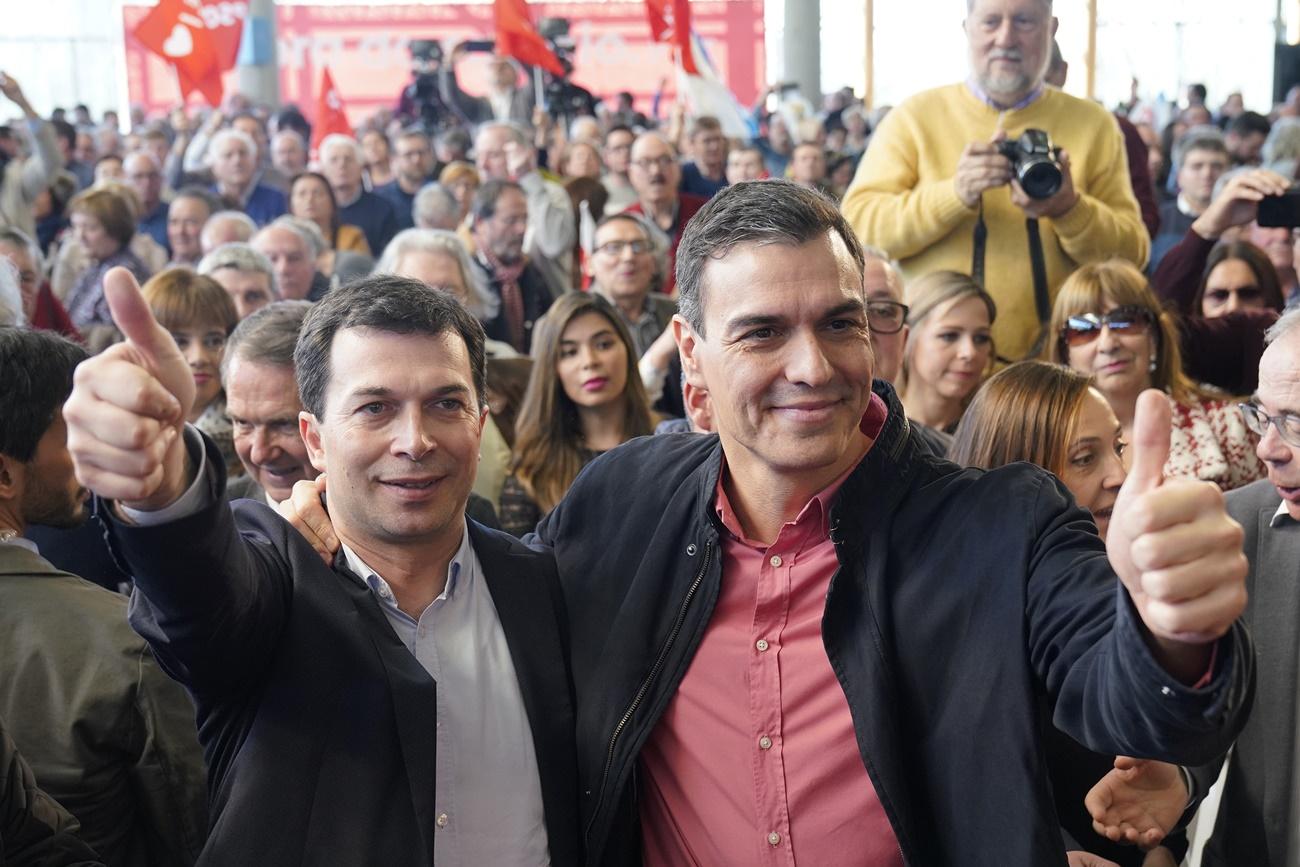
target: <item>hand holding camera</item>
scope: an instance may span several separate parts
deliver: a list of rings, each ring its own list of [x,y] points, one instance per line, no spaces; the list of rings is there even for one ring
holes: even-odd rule
[[[1224,186],[1208,207],[1192,224],[1193,232],[1207,240],[1217,240],[1229,229],[1246,224],[1260,217],[1259,221],[1262,226],[1270,222],[1259,215],[1269,207],[1262,203],[1271,199],[1280,204],[1288,192],[1291,181],[1281,174],[1265,169],[1253,169],[1234,175]]]
[[[1011,183],[1011,200],[1031,218],[1059,217],[1072,208],[1078,196],[1073,187],[1068,154],[1053,146],[1050,136],[1042,130],[1027,129],[1016,139],[1008,140],[1004,131],[999,130],[988,143],[973,143],[968,145],[959,161],[954,182],[958,196],[970,209],[976,207],[983,191]]]

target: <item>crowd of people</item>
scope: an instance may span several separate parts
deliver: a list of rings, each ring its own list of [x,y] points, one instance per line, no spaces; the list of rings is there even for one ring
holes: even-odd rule
[[[683,103],[649,118],[621,94],[563,121],[539,110],[523,67],[498,56],[481,97],[455,82],[459,46],[439,77],[443,123],[401,104],[316,147],[303,112],[232,97],[221,108],[94,120],[84,106],[41,114],[4,72],[0,90],[23,117],[0,129],[0,815],[0,864],[871,865],[1174,865],[1184,862],[1191,820],[1213,824],[1200,864],[1286,866],[1300,858],[1296,678],[1300,672],[1300,238],[1266,213],[1300,177],[1300,85],[1268,112],[1250,112],[1235,93],[1214,113],[1201,86],[1167,119],[1132,101],[1114,110],[1068,95],[1050,0],[967,0],[970,78],[873,110],[844,88],[816,109],[778,85],[762,93],[744,140]],[[1234,744],[1217,816],[1196,814]]]

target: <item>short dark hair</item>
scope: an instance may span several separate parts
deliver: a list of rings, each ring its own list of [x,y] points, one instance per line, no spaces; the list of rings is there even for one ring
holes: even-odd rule
[[[288,300],[273,303],[252,313],[238,324],[228,339],[221,365],[222,381],[225,382],[231,364],[237,359],[263,365],[293,368],[295,348],[307,314],[313,309],[313,302]]]
[[[478,188],[472,201],[470,211],[475,221],[493,218],[495,214],[499,200],[507,190],[515,190],[526,197],[522,186],[513,181],[498,179],[488,181]]]
[[[301,403],[306,410],[320,418],[324,413],[326,390],[331,375],[330,354],[334,337],[339,331],[350,328],[368,328],[395,334],[422,334],[432,336],[454,331],[464,341],[469,356],[476,399],[481,407],[486,402],[486,378],[485,335],[482,325],[449,293],[432,288],[417,280],[387,275],[374,275],[336,289],[314,306],[304,321],[294,354],[294,360]]]
[[[195,185],[187,185],[178,190],[173,197],[172,201],[183,198],[193,199],[204,203],[207,207],[210,215],[215,213],[221,209],[221,202],[215,195],[205,188]]]
[[[75,367],[88,356],[82,347],[52,332],[6,327],[0,329],[0,378],[5,383],[0,395],[0,453],[24,463],[33,460],[39,442],[52,423],[57,412],[71,392]]]
[[[1227,128],[1226,132],[1242,136],[1257,133],[1267,136],[1271,130],[1272,125],[1266,116],[1253,111],[1245,111],[1232,119]]]
[[[56,136],[66,142],[69,152],[75,148],[77,134],[73,125],[65,120],[51,120],[50,124]]]
[[[865,262],[862,246],[850,226],[833,201],[822,194],[785,180],[740,182],[725,188],[711,199],[688,223],[682,235],[676,255],[675,268],[680,313],[700,335],[704,334],[702,275],[709,261],[725,257],[733,248],[746,243],[800,245],[834,231],[841,238],[861,273]]]
[[[631,135],[635,138],[636,133],[631,127],[625,124],[614,124],[605,133],[603,141],[607,146],[610,137],[615,133],[620,132],[625,132]]]

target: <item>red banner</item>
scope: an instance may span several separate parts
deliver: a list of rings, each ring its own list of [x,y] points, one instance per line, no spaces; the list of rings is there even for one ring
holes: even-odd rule
[[[282,101],[310,110],[315,105],[322,68],[328,64],[352,124],[357,126],[379,107],[394,107],[402,90],[411,80],[407,42],[417,38],[439,39],[449,51],[454,43],[468,39],[491,39],[494,33],[493,5],[440,4],[397,6],[276,6],[276,20]],[[668,45],[651,41],[644,2],[529,3],[534,22],[546,16],[569,18],[575,48],[573,80],[602,98],[630,90],[641,111],[649,111],[650,101],[660,81],[666,79],[666,97],[674,97],[675,75]],[[691,3],[691,26],[700,37],[717,71],[744,106],[753,103],[765,82],[763,0],[722,0]],[[164,114],[180,101],[173,68],[128,36],[126,54],[130,102],[142,104],[150,114]],[[458,66],[459,80],[468,92],[483,93],[489,54],[471,54]],[[129,5],[124,7],[126,33],[130,33],[151,7]],[[236,90],[235,73],[226,76],[227,93]]]

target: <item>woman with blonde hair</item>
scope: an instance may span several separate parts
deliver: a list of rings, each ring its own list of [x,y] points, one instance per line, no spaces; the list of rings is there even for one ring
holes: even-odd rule
[[[539,322],[533,344],[534,362],[516,427],[513,470],[502,491],[500,516],[502,529],[518,536],[528,532],[558,503],[583,467],[598,455],[630,439],[653,433],[655,424],[638,371],[636,355],[629,332],[610,303],[599,295],[573,292],[559,298]]]
[[[967,275],[951,271],[936,271],[919,278],[908,287],[908,336],[896,389],[908,417],[931,428],[951,433],[959,421],[967,403],[987,374],[994,358],[994,345],[990,331],[998,313],[992,297]]]
[[[1173,418],[1170,455],[1165,467],[1165,476],[1211,480],[1227,491],[1264,477],[1264,468],[1254,453],[1255,444],[1239,411],[1227,396],[1217,396],[1196,385],[1184,374],[1178,330],[1172,315],[1161,307],[1142,272],[1126,261],[1115,259],[1080,267],[1065,281],[1056,299],[1049,328],[1048,360],[1066,365],[1091,378],[1098,391],[1105,396],[1127,437],[1131,432],[1138,397],[1144,389],[1155,388],[1169,396]]]
[[[439,175],[438,182],[449,190],[459,207],[459,217],[458,224],[464,224],[473,201],[474,195],[482,182],[479,172],[471,163],[457,160],[450,163],[444,167]]]
[[[201,275],[186,267],[173,267],[162,271],[144,284],[142,292],[156,319],[172,336],[190,367],[196,388],[194,402],[187,420],[214,440],[224,458],[229,476],[242,475],[243,467],[234,449],[232,426],[226,415],[225,399],[220,377],[220,369],[228,337],[238,323],[238,315],[229,294],[211,277]]]
[[[989,378],[970,403],[958,427],[949,459],[961,465],[990,470],[1020,461],[1036,464],[1057,476],[1083,508],[1091,514],[1103,542],[1106,538],[1111,512],[1126,475],[1123,453],[1126,445],[1117,417],[1089,377],[1065,366],[1039,361],[1024,361],[1006,368]],[[1187,844],[1181,835],[1148,853],[1132,845],[1120,845],[1097,834],[1083,801],[1091,788],[1111,771],[1116,757],[1091,752],[1055,729],[1047,719],[1044,723],[1049,771],[1062,826],[1082,849],[1076,854],[1102,857],[1123,867],[1139,867],[1160,853],[1164,863],[1174,863]],[[1166,815],[1179,816],[1186,806],[1188,794],[1178,767],[1151,761],[1142,768],[1143,780],[1162,781],[1147,794],[1152,802],[1160,798]],[[1085,860],[1071,851],[1071,865]],[[1165,840],[1142,839],[1146,846]]]

